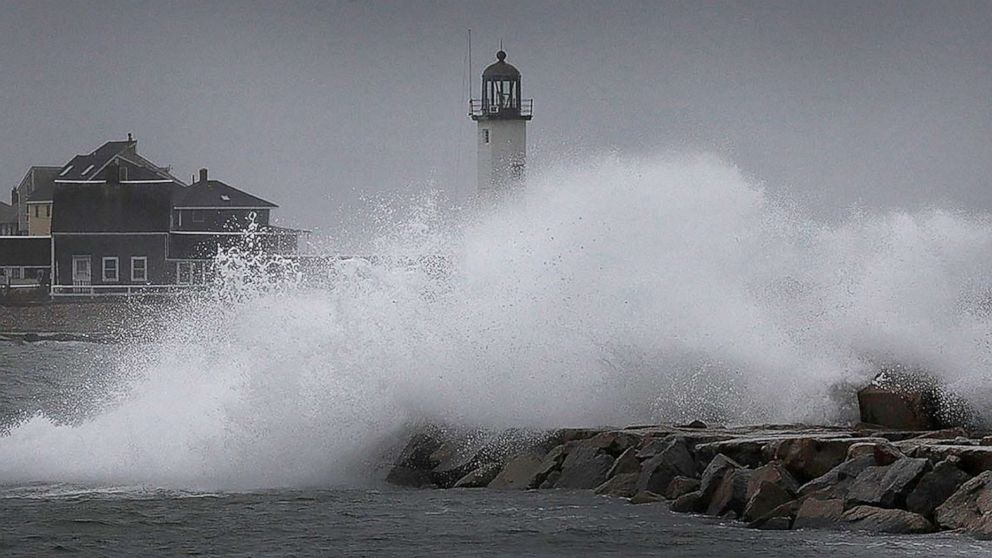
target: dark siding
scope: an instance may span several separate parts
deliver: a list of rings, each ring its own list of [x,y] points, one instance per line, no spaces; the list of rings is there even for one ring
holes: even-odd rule
[[[250,214],[255,213],[254,222],[260,226],[269,226],[269,209],[251,210],[237,210],[225,209],[221,210],[199,209],[174,209],[172,217],[173,230],[182,231],[212,232],[241,231],[246,229],[250,221]],[[194,220],[194,215],[203,220]],[[180,211],[182,215],[180,226]]]
[[[66,185],[58,184],[55,189],[53,205],[55,209],[52,224],[52,232],[168,232],[170,223],[172,186],[168,184],[108,184],[88,185],[78,184]]]
[[[130,258],[134,256],[147,256],[148,284],[165,284],[171,282],[168,265],[165,261],[167,234],[154,235],[117,235],[113,236],[99,235],[73,236],[55,235],[56,262],[58,279],[57,284],[64,285],[72,285],[72,256],[77,255],[91,255],[92,285],[102,285],[102,257],[119,257],[119,281],[114,285],[144,284],[131,282],[131,273]]]
[[[42,266],[47,267],[51,265],[51,240],[46,237],[33,237],[23,236],[14,238],[0,238],[0,266],[28,266],[33,267]]]

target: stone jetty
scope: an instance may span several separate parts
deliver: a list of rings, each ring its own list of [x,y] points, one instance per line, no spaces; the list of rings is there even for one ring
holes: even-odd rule
[[[863,424],[851,428],[796,425],[768,425],[745,427],[711,426],[698,421],[683,425],[630,426],[623,428],[576,428],[547,431],[467,429],[425,424],[417,428],[388,470],[387,483],[418,488],[486,488],[492,490],[582,489],[606,496],[628,499],[632,504],[668,505],[674,511],[730,518],[755,529],[844,529],[903,534],[927,533],[942,530],[958,530],[980,538],[992,538],[992,439],[959,427],[925,431],[895,429]]]

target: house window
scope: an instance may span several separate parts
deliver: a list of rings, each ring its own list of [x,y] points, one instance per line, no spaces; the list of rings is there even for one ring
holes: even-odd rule
[[[148,280],[148,258],[144,256],[134,256],[131,260],[131,281],[137,283],[143,283]]]
[[[131,282],[147,282],[147,257],[142,256],[140,257],[131,257]]]
[[[34,208],[34,216],[35,218],[39,218],[40,216],[40,207],[39,205],[35,205]]]
[[[117,282],[119,279],[119,261],[117,257],[104,257],[102,260],[102,278],[103,282]]]
[[[48,204],[45,205],[46,211],[46,217],[49,218],[51,217],[51,205],[46,205]]]
[[[483,141],[486,145],[490,143],[490,130],[488,129],[483,129]]]

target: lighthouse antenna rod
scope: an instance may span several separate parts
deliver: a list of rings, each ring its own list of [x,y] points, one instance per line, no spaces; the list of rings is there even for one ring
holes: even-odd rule
[[[472,77],[472,49],[471,30],[469,27],[468,32],[468,82],[469,86],[468,97],[470,102],[472,94],[471,92],[474,85],[474,80]]]

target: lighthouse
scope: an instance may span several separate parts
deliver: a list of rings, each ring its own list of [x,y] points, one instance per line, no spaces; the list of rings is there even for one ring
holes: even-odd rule
[[[477,186],[477,200],[482,207],[489,206],[511,195],[523,186],[526,152],[526,124],[532,117],[533,99],[522,99],[521,76],[519,70],[506,61],[506,53],[502,49],[496,53],[497,61],[488,66],[482,74],[482,98],[470,100],[470,116],[477,124],[478,181]]]

